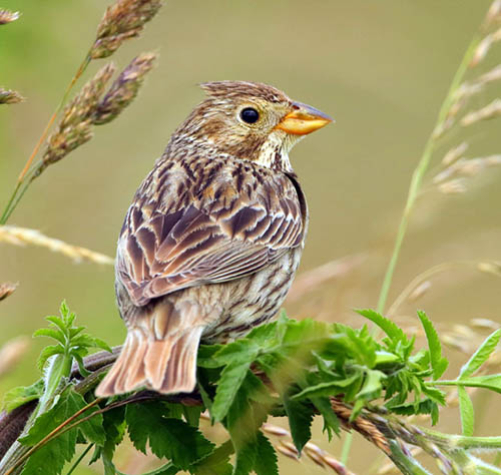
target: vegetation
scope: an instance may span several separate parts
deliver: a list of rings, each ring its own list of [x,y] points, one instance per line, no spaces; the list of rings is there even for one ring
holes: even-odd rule
[[[474,437],[475,413],[470,393],[478,389],[501,394],[501,374],[487,371],[500,339],[501,330],[495,328],[465,363],[455,379],[442,379],[449,363],[442,353],[442,337],[424,312],[417,312],[428,346],[417,349],[415,339],[390,319],[401,304],[424,289],[432,276],[451,268],[451,264],[440,264],[414,280],[387,310],[388,295],[406,231],[418,197],[431,188],[446,194],[465,193],[470,179],[484,169],[501,163],[499,154],[467,159],[468,139],[452,145],[434,168],[430,166],[453,129],[465,135],[469,128],[501,115],[500,99],[469,109],[469,100],[501,78],[500,66],[481,73],[479,67],[500,39],[501,1],[495,1],[462,60],[415,172],[376,310],[359,311],[373,326],[373,330],[306,319],[297,322],[282,314],[277,321],[258,327],[245,338],[226,345],[201,345],[198,363],[198,388],[194,393],[166,396],[144,391],[109,399],[95,398],[94,389],[120,349],[111,349],[106,342],[87,334],[64,302],[58,316],[47,317],[49,327],[38,330],[34,336],[51,338],[53,342],[42,351],[39,362],[43,377],[32,385],[11,390],[5,397],[5,410],[0,419],[0,474],[72,473],[80,463],[101,463],[106,474],[121,474],[114,464],[114,451],[127,435],[136,449],[168,461],[148,475],[173,474],[183,471],[195,474],[278,474],[277,452],[295,459],[304,453],[316,463],[339,474],[348,474],[350,437],[346,439],[342,463],[310,442],[312,420],[317,416],[323,419],[325,438],[337,440],[343,430],[359,434],[380,450],[404,474],[450,473],[457,474],[500,474],[501,436]],[[5,225],[36,177],[92,138],[94,128],[114,120],[132,102],[152,66],[156,55],[144,53],[134,58],[110,86],[115,67],[107,64],[68,102],[72,90],[90,63],[113,54],[127,39],[138,36],[162,5],[158,0],[118,0],[105,12],[95,39],[26,164],[0,219],[0,242],[40,244],[73,258],[111,264],[111,258],[46,237],[36,231]],[[458,402],[463,434],[451,436],[415,423],[416,417],[425,417],[435,426],[443,409]],[[226,438],[217,443],[206,434],[206,421],[224,426]],[[481,271],[499,275],[498,262],[463,262]],[[14,104],[22,99],[17,92],[0,89],[0,104]],[[266,423],[269,417],[287,417],[290,433]],[[19,15],[0,10],[0,26],[15,21]],[[16,291],[14,284],[1,284],[0,301]],[[292,444],[273,442],[290,434]],[[96,347],[105,351],[88,355]],[[492,322],[476,322],[487,328]],[[490,451],[480,458],[478,450]]]

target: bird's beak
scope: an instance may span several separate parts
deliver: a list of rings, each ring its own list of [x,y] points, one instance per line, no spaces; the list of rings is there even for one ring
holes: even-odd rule
[[[290,134],[297,135],[305,135],[317,130],[334,121],[331,117],[317,109],[309,105],[297,102],[293,102],[293,111],[285,115],[276,127],[276,128],[284,131]]]

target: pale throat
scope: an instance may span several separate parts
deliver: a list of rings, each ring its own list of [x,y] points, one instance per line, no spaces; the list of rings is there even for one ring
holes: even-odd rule
[[[294,140],[282,132],[277,131],[270,134],[268,138],[261,147],[256,162],[264,167],[281,170],[289,172],[293,172],[289,157],[289,151],[296,142],[296,140]]]

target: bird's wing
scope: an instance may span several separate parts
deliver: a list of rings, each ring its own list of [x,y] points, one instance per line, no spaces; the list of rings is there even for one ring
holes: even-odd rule
[[[186,200],[179,197],[179,174],[173,173],[163,181],[162,189],[178,190],[171,193],[162,193],[162,205],[151,211],[152,206],[137,198],[129,210],[119,242],[117,260],[117,277],[125,287],[135,305],[143,306],[153,299],[181,289],[203,284],[227,282],[256,272],[282,256],[287,250],[302,245],[305,231],[306,206],[298,184],[294,179],[283,174],[274,174],[262,169],[254,170],[252,174],[247,174],[242,169],[218,170],[219,177],[206,186],[197,185],[193,180],[184,180],[182,188]]]

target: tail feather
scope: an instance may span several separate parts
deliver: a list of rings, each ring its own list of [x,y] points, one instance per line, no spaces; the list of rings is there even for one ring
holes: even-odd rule
[[[194,391],[196,383],[196,358],[200,340],[204,326],[197,326],[166,336],[160,340],[149,338],[144,332],[137,328],[130,328],[123,348],[116,362],[96,390],[96,396],[105,397],[132,391],[141,387],[145,387],[165,394]]]
[[[163,383],[159,391],[163,393],[180,392],[191,392],[194,388],[196,384],[196,371],[197,351],[203,329],[203,327],[198,327],[186,333],[178,339],[172,350],[172,356],[164,376]],[[177,389],[176,391],[172,391],[173,382],[175,382]]]

